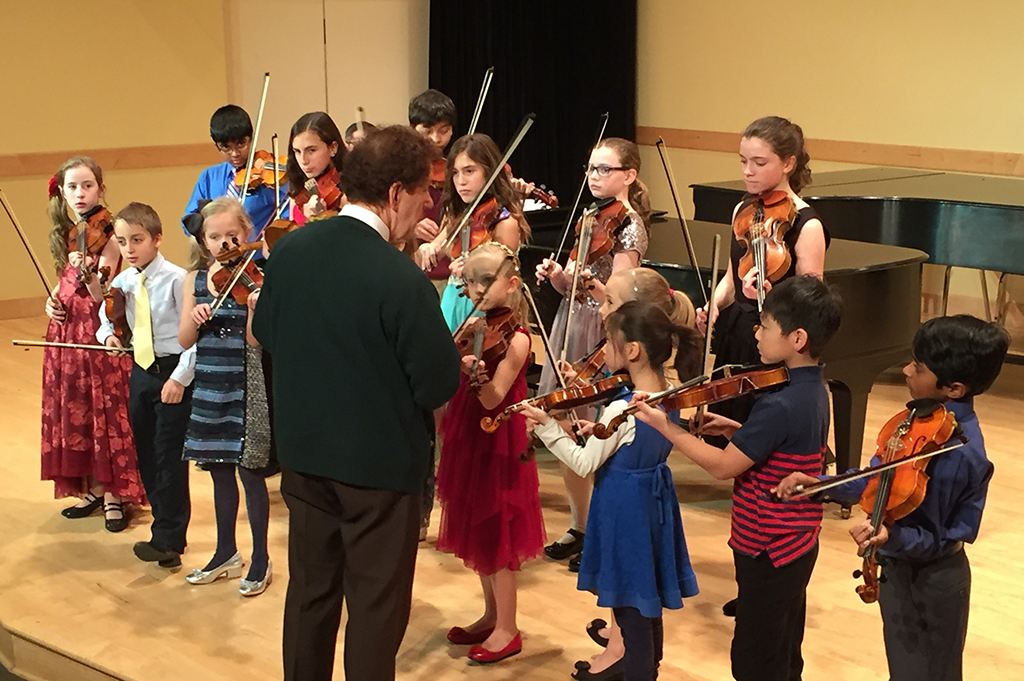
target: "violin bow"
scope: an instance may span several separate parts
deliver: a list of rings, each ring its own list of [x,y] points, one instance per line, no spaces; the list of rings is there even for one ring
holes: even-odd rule
[[[474,111],[472,116],[467,135],[471,135],[475,133],[489,89],[494,72],[494,67],[490,66],[485,72],[483,80]]]
[[[263,115],[270,79],[270,72],[265,72],[264,82],[256,124],[253,136],[250,141],[250,147],[243,187],[240,196],[240,201],[243,205],[248,192],[248,187],[252,172]],[[276,155],[274,161],[275,165],[277,161]]]
[[[581,218],[581,223],[577,253],[577,260],[574,268],[571,289],[571,294],[568,300],[568,308],[566,326],[560,356],[562,362],[566,361],[571,328],[581,273],[586,266],[586,258],[589,251],[593,225],[598,209],[596,203],[585,210]],[[579,260],[582,253],[582,262]]]
[[[534,122],[536,117],[535,113],[530,113],[525,116],[513,138],[502,157],[475,198],[463,212],[459,221],[452,230],[442,245],[442,250],[447,251],[452,247],[455,239],[464,229],[468,229],[473,212],[480,204],[490,188],[500,174],[505,172],[504,167],[519,145]]]
[[[52,292],[53,288],[49,282],[45,274],[39,259],[35,253],[20,223],[8,201],[1,187],[0,189],[0,203],[3,207],[20,238],[46,290],[46,296],[55,302]]]
[[[698,282],[705,305],[708,305],[709,298],[704,286],[703,278],[701,277],[696,255],[686,220],[679,204],[678,191],[668,155],[665,150],[665,143],[662,137],[658,137],[656,144],[662,163],[666,173],[671,194],[678,218],[681,224],[686,247],[691,264],[697,276]]]
[[[254,237],[258,239],[260,234],[267,224],[280,217],[281,204],[280,197],[280,181],[279,172],[274,172],[275,188],[275,207],[274,218],[264,225],[260,227],[260,231]],[[272,151],[275,167],[275,171],[277,170],[276,166],[279,158],[279,145],[278,134],[275,132],[272,136],[271,143]]]
[[[549,337],[531,292],[525,280],[521,278],[521,285],[524,295],[535,318],[539,329],[548,362],[550,362],[557,381],[562,390],[566,390],[568,386],[560,370],[560,364],[556,362],[552,351]],[[580,434],[579,419],[575,409],[570,409],[569,413],[573,431],[580,446],[584,446],[585,442]]]
[[[365,134],[364,125],[364,110],[362,106],[356,106],[356,123],[357,129],[360,134]]]
[[[229,283],[219,295],[211,306],[211,311],[210,316],[207,321],[212,318],[223,305],[230,296],[230,292],[241,277],[247,265],[251,262],[258,250],[251,251],[239,265],[236,270]]]
[[[133,348],[113,348],[105,345],[91,344],[66,343],[60,342],[38,341],[14,339],[11,344],[15,346],[36,347],[51,347],[86,350],[96,350],[108,352],[124,352],[131,353]]]
[[[957,449],[964,446],[965,442],[958,443],[934,450],[916,454],[903,458],[853,472],[841,474],[819,483],[805,486],[797,485],[794,489],[793,499],[807,497],[843,484],[884,472],[906,464],[925,459]]]
[[[710,316],[711,305],[708,306],[709,313],[706,330],[703,366],[703,373],[707,376],[712,376],[713,370],[711,356],[712,326]],[[717,287],[721,245],[721,236],[715,233],[713,245],[711,289],[712,293]],[[699,428],[703,419],[704,413],[704,406],[698,408],[696,415],[696,421]],[[699,271],[697,269],[698,279],[701,279]]]
[[[550,260],[557,261],[565,247],[566,240],[573,224],[573,218],[579,206],[583,192],[586,187],[589,176],[589,172],[586,169],[575,201],[572,208],[567,217],[567,220],[558,250],[550,256]],[[593,147],[597,147],[603,140],[609,117],[609,113],[605,112],[600,116],[601,123],[596,141]]]

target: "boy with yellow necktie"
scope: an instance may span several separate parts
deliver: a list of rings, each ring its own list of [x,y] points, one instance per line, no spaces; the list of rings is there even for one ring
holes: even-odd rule
[[[183,350],[177,339],[182,307],[185,270],[168,262],[159,252],[162,235],[161,219],[149,205],[132,202],[119,212],[114,221],[114,233],[122,255],[130,266],[113,279],[110,287],[119,289],[124,296],[127,321],[132,333],[133,368],[130,381],[129,407],[140,472],[153,515],[152,540],[134,544],[134,552],[142,561],[157,562],[163,568],[177,568],[181,566],[180,554],[184,551],[190,512],[188,465],[181,457],[190,414],[191,384],[194,375],[195,349]],[[101,306],[98,340],[110,348],[121,349],[122,344]]]

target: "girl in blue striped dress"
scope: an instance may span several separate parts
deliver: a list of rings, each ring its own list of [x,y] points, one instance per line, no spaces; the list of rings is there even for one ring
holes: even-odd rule
[[[267,547],[269,504],[267,488],[261,469],[269,463],[270,429],[260,350],[250,331],[250,315],[257,294],[252,294],[247,304],[238,304],[230,295],[214,315],[211,307],[218,294],[212,276],[224,266],[210,254],[247,242],[252,227],[249,217],[237,200],[225,196],[202,207],[202,224],[195,234],[198,250],[184,285],[184,303],[178,342],[185,348],[197,345],[196,372],[191,415],[183,458],[201,463],[212,475],[217,531],[217,546],[214,556],[204,568],[194,570],[185,578],[191,585],[208,584],[222,577],[241,577],[243,564],[234,539],[239,499],[236,470],[245,490],[247,512],[253,539],[253,551],[247,577],[240,582],[239,592],[246,597],[261,594],[273,579]]]

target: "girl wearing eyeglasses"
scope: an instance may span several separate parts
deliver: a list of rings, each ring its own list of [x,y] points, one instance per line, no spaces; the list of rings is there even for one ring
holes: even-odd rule
[[[577,265],[571,258],[564,267],[550,259],[543,260],[536,269],[538,284],[546,278],[563,296],[551,330],[551,348],[558,355],[565,339],[570,306],[573,305],[572,326],[568,331],[567,362],[576,362],[591,353],[605,336],[599,309],[604,299],[604,286],[613,272],[637,268],[648,246],[649,229],[647,224],[650,208],[647,188],[638,177],[641,160],[636,143],[620,138],[606,138],[592,150],[587,168],[588,187],[596,200],[613,198],[623,203],[629,214],[613,235],[614,245],[610,253],[587,266],[581,273],[585,282],[575,300],[570,301],[573,273]],[[563,465],[563,477],[566,484],[572,518],[572,527],[557,541],[546,548],[546,554],[555,561],[578,555],[582,550],[584,534],[593,482],[592,476],[581,477]],[[543,368],[539,390],[542,395],[556,387],[555,367],[547,361]]]

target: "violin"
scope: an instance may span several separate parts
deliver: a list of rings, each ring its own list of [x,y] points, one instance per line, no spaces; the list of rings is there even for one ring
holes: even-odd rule
[[[514,319],[512,310],[506,306],[486,311],[485,317],[471,317],[457,330],[454,339],[458,350],[463,357],[472,355],[477,358],[477,363],[483,361],[488,372],[492,374],[507,353],[518,327]],[[481,387],[476,378],[476,362],[471,377],[471,389],[476,393]]]
[[[543,185],[535,186],[528,197],[538,201],[551,208],[557,208],[559,205],[559,200],[554,194],[548,193]],[[506,162],[504,169],[507,175],[511,178],[514,176],[510,165]]]
[[[936,400],[915,400],[907,404],[908,408],[892,417],[878,434],[876,454],[884,464],[939,449],[952,438],[962,436],[954,415]],[[920,505],[925,495],[929,477],[926,472],[930,459],[922,458],[882,472],[870,478],[860,500],[861,508],[869,514],[871,524],[877,530],[884,523],[888,525],[908,515]],[[880,582],[879,567],[874,546],[870,544],[863,554],[863,568],[854,572],[854,578],[864,578],[864,583],[857,586],[856,591],[865,603],[877,602]]]
[[[468,226],[469,234],[468,251],[490,239],[491,230],[499,220],[502,210],[495,197],[490,197],[476,208],[473,213]],[[451,253],[452,258],[458,258],[463,252],[463,238],[453,242]]]
[[[607,203],[598,209],[590,229],[589,239],[583,234],[586,214],[576,224],[577,242],[570,254],[570,259],[578,263],[580,267],[591,264],[610,253],[615,244],[615,234],[628,217],[628,210],[622,202],[615,200]],[[578,252],[581,243],[587,246],[585,262],[581,262]]]
[[[738,242],[744,246],[745,252],[738,264],[738,274],[741,279],[753,268],[757,268],[757,298],[759,312],[763,306],[765,281],[777,282],[789,271],[793,259],[783,239],[796,215],[795,204],[787,192],[779,190],[766,194],[746,197],[733,222],[733,231]]]
[[[705,380],[703,376],[677,387],[650,396],[645,402],[651,406],[659,405],[669,412],[687,408],[700,407],[738,397],[753,392],[784,384],[789,380],[788,369],[784,366],[747,372],[697,385],[689,385],[697,381]],[[633,414],[639,409],[636,405],[631,405],[606,424],[601,423],[595,424],[593,434],[600,439],[607,439]]]
[[[340,175],[337,169],[332,165],[317,178],[307,178],[304,187],[293,199],[294,205],[303,206],[315,197],[319,198],[327,208],[316,217],[318,218],[330,217],[337,214],[343,194],[339,187]]]
[[[76,249],[83,255],[78,278],[80,282],[89,282],[93,274],[99,272],[101,284],[109,280],[110,270],[108,266],[97,269],[96,265],[86,265],[86,259],[89,255],[95,260],[106,246],[113,234],[113,219],[108,209],[102,206],[96,206],[75,225],[73,232],[69,234],[69,249]]]
[[[596,349],[588,356],[576,363],[572,365],[572,369],[575,374],[572,384],[578,386],[589,383],[598,375],[605,370],[605,355],[606,339],[603,339]]]
[[[432,162],[430,177],[430,184],[433,188],[441,190],[444,186],[447,170],[447,161],[443,158],[439,158]]]
[[[263,186],[278,187],[287,181],[286,172],[287,159],[283,157],[275,158],[269,151],[260,150],[255,152],[248,188],[249,193]],[[235,186],[241,194],[245,180],[247,167],[237,169],[234,181]]]
[[[263,284],[263,275],[251,259],[240,260],[239,256],[244,250],[251,251],[257,242],[241,245],[235,237],[233,247],[229,246],[226,241],[222,246],[221,253],[238,261],[222,263],[224,266],[215,271],[211,276],[212,281],[220,296],[229,295],[240,305],[245,305],[250,294],[259,290]],[[220,253],[217,259],[220,263]],[[261,244],[255,248],[262,248]]]
[[[123,292],[118,288],[110,287],[104,295],[104,309],[107,319],[113,324],[115,337],[120,341],[122,347],[126,348],[131,345],[132,332],[127,320],[125,298]]]
[[[253,242],[256,243],[266,243],[268,250],[272,250],[273,246],[280,237],[300,227],[295,221],[283,219],[276,219],[264,228],[263,237],[263,242]]]
[[[594,382],[559,390],[511,405],[492,417],[482,417],[480,425],[485,432],[492,433],[506,420],[527,406],[532,406],[546,411],[571,409],[596,402],[604,401],[614,396],[624,388],[631,387],[630,377],[626,374],[617,374]]]

